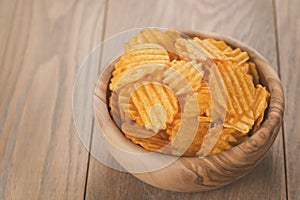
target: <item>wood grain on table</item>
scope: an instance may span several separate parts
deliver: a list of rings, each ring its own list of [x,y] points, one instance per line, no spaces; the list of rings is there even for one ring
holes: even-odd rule
[[[80,64],[89,51],[101,41],[102,28],[104,13],[103,1],[57,1],[21,0],[11,1],[7,0],[0,3],[1,32],[0,37],[1,68],[0,77],[0,117],[0,199],[83,199],[87,169],[88,153],[81,144],[76,134],[72,117],[72,111],[71,107],[73,82],[77,70]]]
[[[299,104],[300,88],[300,55],[299,51],[300,39],[300,1],[294,0],[282,1],[276,0],[276,5],[278,37],[278,49],[280,64],[280,73],[286,97],[286,108],[284,122],[285,151],[286,153],[286,164],[288,195],[290,199],[300,199],[300,137],[299,133],[300,127],[300,108]]]
[[[296,48],[300,45],[300,29],[299,0],[282,1],[277,0],[253,1],[241,0],[237,1],[229,0],[198,1],[194,0],[167,0],[163,1],[153,0],[92,0],[82,1],[70,0],[66,1],[50,0],[41,1],[35,0],[0,0],[0,149],[0,199],[288,199],[297,199],[300,195],[300,172],[299,167],[300,142],[299,129],[300,111],[297,105],[299,94],[300,58]],[[130,174],[113,170],[100,163],[86,152],[77,135],[72,117],[72,89],[75,75],[85,56],[103,39],[128,29],[146,26],[172,27],[182,30],[196,30],[213,31],[234,37],[248,44],[263,54],[278,71],[282,79],[287,101],[284,126],[266,158],[248,175],[237,182],[217,190],[201,193],[178,193],[161,190],[148,185],[136,179]]]

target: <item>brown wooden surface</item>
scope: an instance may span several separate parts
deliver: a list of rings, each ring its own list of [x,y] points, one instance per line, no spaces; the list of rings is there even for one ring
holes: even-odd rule
[[[299,51],[300,41],[300,14],[299,10],[300,6],[300,1],[294,0],[283,1],[277,0],[276,3],[277,17],[278,39],[280,69],[283,86],[285,88],[286,102],[286,107],[284,123],[285,143],[286,159],[287,163],[286,164],[288,188],[288,195],[290,199],[300,199],[300,194],[300,137],[299,133],[300,127],[300,108],[299,104],[300,88],[300,80],[299,76],[300,72],[300,55]]]
[[[286,199],[287,195],[292,199],[298,199],[300,194],[299,159],[299,137],[297,133],[299,129],[299,109],[297,105],[299,93],[299,54],[297,50],[300,41],[299,4],[298,0],[288,1],[245,1],[202,1],[190,0],[142,1],[128,0],[50,1],[0,0],[0,149],[0,199],[83,199],[153,199],[258,199]],[[284,126],[285,142],[284,146],[280,132],[270,152],[262,162],[248,175],[239,181],[218,190],[202,193],[181,194],[157,189],[142,182],[127,173],[117,172],[106,167],[91,157],[88,164],[88,154],[77,137],[72,119],[71,106],[72,85],[76,71],[88,52],[101,41],[101,34],[104,29],[106,38],[114,34],[127,29],[145,26],[159,26],[219,32],[232,36],[245,42],[262,53],[275,68],[280,64],[280,71],[286,95],[287,102]],[[277,44],[280,48],[278,56],[275,51]],[[286,159],[287,177],[285,177],[285,159]],[[276,43],[276,29],[278,33],[278,43]],[[281,60],[277,63],[277,55]],[[283,152],[285,146],[286,156]]]
[[[0,75],[0,131],[0,199],[84,199],[84,192],[88,158],[88,152],[83,148],[76,134],[72,117],[72,109],[71,105],[73,80],[76,72],[83,59],[91,49],[101,41],[101,37],[104,11],[104,1],[57,1],[21,0],[11,1],[0,2],[0,22],[1,26],[0,43],[1,70]]]

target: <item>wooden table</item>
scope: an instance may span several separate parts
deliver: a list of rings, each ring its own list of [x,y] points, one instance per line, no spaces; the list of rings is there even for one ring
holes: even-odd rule
[[[298,51],[300,44],[300,0],[252,0],[216,0],[212,1],[188,0],[141,0],[91,0],[81,1],[69,0],[65,1],[55,0],[0,0],[0,199],[300,199],[300,133],[300,108],[297,104],[300,94],[300,55]],[[178,193],[161,190],[145,184],[127,173],[115,171],[105,166],[88,154],[77,136],[72,117],[72,88],[75,76],[80,64],[91,49],[106,38],[112,35],[128,29],[146,26],[172,27],[182,30],[197,30],[212,31],[229,35],[243,41],[259,51],[266,57],[277,71],[282,80],[286,97],[286,108],[283,126],[271,150],[263,161],[249,174],[237,182],[217,190],[200,193]]]

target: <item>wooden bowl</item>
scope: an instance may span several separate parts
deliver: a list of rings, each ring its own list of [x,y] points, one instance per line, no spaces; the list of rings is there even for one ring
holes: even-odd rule
[[[230,37],[213,33],[209,33],[189,31],[183,32],[192,37],[196,36],[200,38],[213,38],[217,40],[222,40],[233,47],[238,47],[249,54],[252,61],[256,63],[262,82],[270,93],[270,103],[263,123],[257,132],[244,142],[226,151],[213,155],[202,158],[196,157],[181,157],[167,166],[152,172],[132,173],[137,178],[153,186],[168,190],[183,192],[205,191],[218,188],[233,182],[244,176],[252,170],[265,156],[276,138],[281,125],[284,109],[284,95],[280,80],[268,61],[256,51],[247,45]],[[107,108],[107,87],[114,67],[110,64],[103,72],[100,76],[96,86],[94,100],[95,116],[108,141],[114,145],[124,149],[129,152],[141,152],[145,151],[140,147],[127,140],[112,120]],[[132,159],[134,165],[143,165],[146,161],[139,159],[135,160],[134,156],[125,154],[113,148],[111,152],[114,157],[126,170],[128,168]],[[171,156],[159,154],[167,159]]]

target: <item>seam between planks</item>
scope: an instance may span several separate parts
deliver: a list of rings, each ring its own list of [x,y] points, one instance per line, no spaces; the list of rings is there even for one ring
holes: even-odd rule
[[[84,188],[84,195],[83,199],[86,200],[87,196],[88,179],[89,175],[89,170],[91,155],[92,143],[94,130],[94,126],[95,120],[93,116],[92,120],[91,131],[89,143],[88,161],[87,162],[86,176]],[[104,16],[102,22],[103,26],[102,27],[102,31],[101,42],[103,42],[105,38],[106,27],[107,25],[107,20],[108,8],[109,0],[105,0],[104,7]],[[101,62],[102,58],[102,50],[100,50],[100,55],[99,59]],[[97,74],[99,73],[99,69],[97,69]],[[102,48],[102,46],[99,47]],[[101,63],[100,61],[99,63]]]
[[[275,36],[276,54],[276,60],[278,68],[278,75],[281,80],[281,67],[280,54],[279,45],[278,26],[278,20],[277,9],[275,0],[272,0],[273,13],[273,17],[274,29]],[[284,163],[284,167],[285,183],[286,199],[288,200],[289,198],[288,183],[287,168],[286,149],[285,140],[285,136],[284,119],[282,122],[282,141],[283,145]]]

